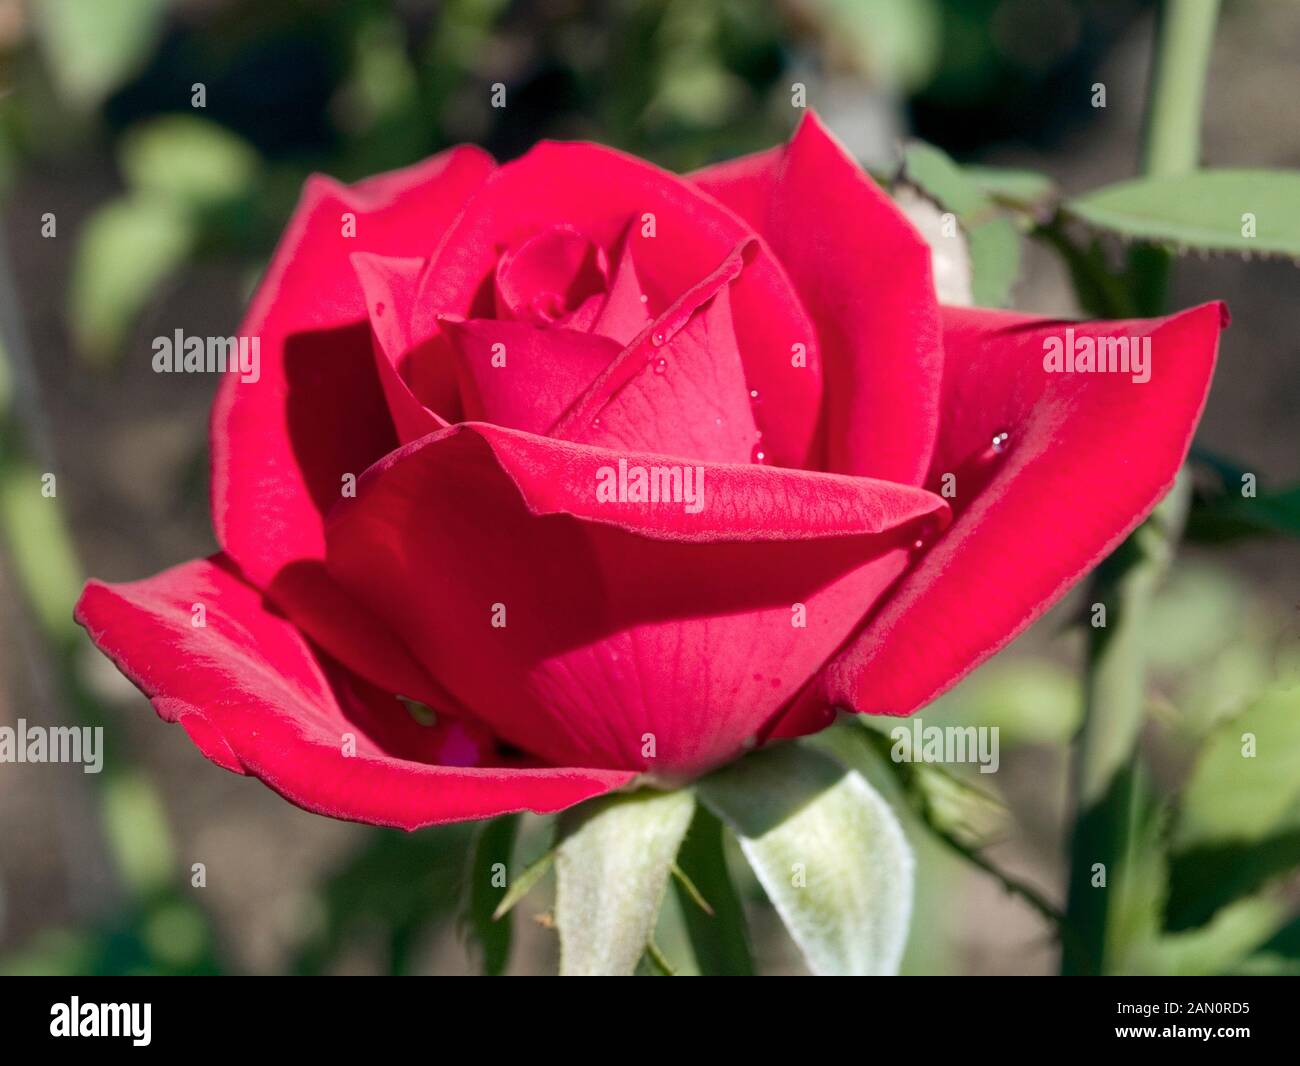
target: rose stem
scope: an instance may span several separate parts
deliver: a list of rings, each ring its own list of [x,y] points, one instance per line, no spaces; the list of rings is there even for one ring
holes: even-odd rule
[[[1063,974],[1105,973],[1115,968],[1117,948],[1136,931],[1131,926],[1144,824],[1150,812],[1136,748],[1143,717],[1147,619],[1152,593],[1168,568],[1180,537],[1190,497],[1190,480],[1183,474],[1151,516],[1094,574],[1091,601],[1107,605],[1107,627],[1090,629],[1084,676],[1084,720],[1075,759],[1076,818],[1072,838],[1066,921],[1077,935],[1063,944]],[[1220,0],[1166,0],[1160,7],[1142,156],[1142,170],[1145,176],[1170,176],[1194,170],[1199,160],[1201,107]],[[1168,274],[1168,255],[1144,263],[1145,270]],[[1106,888],[1093,887],[1094,866],[1105,866]]]

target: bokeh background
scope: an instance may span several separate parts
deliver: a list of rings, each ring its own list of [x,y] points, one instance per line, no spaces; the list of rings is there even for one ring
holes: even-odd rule
[[[919,136],[964,162],[1034,168],[1075,193],[1134,174],[1154,23],[1152,5],[1138,0],[428,0],[0,0],[0,335],[8,355],[0,501],[7,538],[0,560],[0,725],[103,723],[110,747],[105,774],[85,776],[77,766],[0,766],[0,970],[75,972],[476,972],[477,961],[460,928],[467,827],[408,835],[319,819],[204,761],[180,729],[167,728],[69,622],[80,575],[132,580],[214,549],[206,502],[206,421],[215,381],[205,376],[152,374],[150,340],[159,333],[230,334],[307,174],[318,169],[349,181],[469,140],[508,160],[542,137],[596,139],[682,170],[782,141],[793,128],[792,81],[874,173],[895,173],[903,139]],[[1265,690],[1300,679],[1300,567],[1294,539],[1241,529],[1230,541],[1205,510],[1155,608],[1146,749],[1161,783],[1186,782],[1198,742]],[[1002,726],[1002,770],[976,783],[996,800],[988,856],[1056,901],[1062,897],[1070,738],[1079,721],[1077,595],[923,717]],[[1189,257],[1177,261],[1173,305],[1224,297],[1235,315],[1197,446],[1202,470],[1247,470],[1276,490],[1300,482],[1300,272],[1294,262]],[[1214,165],[1300,167],[1300,4],[1284,0],[1228,0],[1216,41],[1206,102],[1203,157]],[[1058,948],[1042,919],[993,881],[918,834],[922,874],[908,972],[978,974],[1055,972]],[[1069,279],[1052,251],[1028,241],[1011,304],[1026,311],[1078,315]],[[545,887],[519,906],[510,972],[552,971],[556,945]],[[757,960],[766,972],[802,971],[755,884],[746,884]],[[1248,952],[1226,953],[1219,970],[1285,968],[1297,953],[1295,930]],[[58,472],[58,500],[42,500],[14,474],[17,464]],[[671,899],[660,936],[667,955],[683,950]],[[541,825],[527,821],[518,858],[544,850]],[[509,107],[490,107],[490,85],[507,85]],[[1090,105],[1095,82],[1107,85],[1107,107]],[[207,887],[191,887],[191,864],[202,862]],[[190,106],[201,81],[207,106]]]

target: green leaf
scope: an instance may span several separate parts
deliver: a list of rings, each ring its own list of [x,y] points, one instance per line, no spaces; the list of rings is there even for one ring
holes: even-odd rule
[[[687,888],[679,878],[676,882],[683,917],[701,975],[750,976],[753,972],[743,908],[727,868],[722,824],[712,812],[700,804],[688,830],[678,858],[683,873],[688,877],[696,892]],[[694,899],[697,893],[707,905],[707,911]]]
[[[186,259],[193,245],[194,231],[185,214],[164,200],[138,197],[114,201],[100,208],[87,222],[80,236],[70,284],[70,314],[76,342],[81,353],[92,362],[103,362],[116,355],[157,289]]]
[[[1208,738],[1186,785],[1173,837],[1169,897],[1166,908],[1166,926],[1177,931],[1204,923],[1224,904],[1254,891],[1275,877],[1300,865],[1300,742],[1300,687],[1268,692],[1242,714],[1222,724]]]
[[[1281,899],[1265,895],[1240,899],[1220,909],[1208,923],[1196,929],[1160,937],[1153,942],[1141,945],[1134,951],[1126,972],[1143,976],[1163,975],[1188,976],[1216,974],[1235,969],[1261,950],[1286,920],[1288,908]]]
[[[320,893],[321,922],[301,946],[292,966],[295,973],[312,974],[325,972],[337,958],[358,946],[373,942],[377,933],[386,940],[388,971],[394,975],[411,971],[421,939],[444,920],[451,920],[462,894],[467,856],[471,846],[471,826],[461,823],[407,833],[388,829],[369,830],[362,838],[364,844],[327,878]]]
[[[655,976],[676,976],[676,972],[656,943],[651,939],[645,946],[644,958]]]
[[[1287,688],[1267,693],[1240,715],[1220,726],[1206,743],[1184,791],[1174,844],[1180,849],[1196,844],[1230,841],[1256,842],[1263,839],[1295,815],[1300,789],[1300,688]],[[1242,749],[1253,740],[1253,756]]]
[[[216,123],[191,115],[165,115],[133,127],[123,135],[119,148],[119,166],[128,185],[143,197],[159,197],[187,208],[208,209],[251,195],[259,168],[259,161],[256,151],[242,139]]]
[[[673,876],[675,885],[684,898],[684,902],[689,901],[711,918],[714,914],[714,910],[693,880],[680,865],[675,862],[670,865],[670,871]]]
[[[496,910],[504,898],[509,882],[508,875],[519,825],[519,815],[506,815],[482,824],[476,839],[468,889],[468,928],[482,952],[483,970],[488,976],[498,976],[503,972],[508,961],[512,938],[512,922],[508,913],[496,918]]]
[[[971,228],[968,233],[973,279],[973,294],[976,305],[987,307],[1004,307],[1009,303],[1012,288],[1020,273],[1020,234],[1009,219],[995,218]]]
[[[1300,215],[1294,208],[1300,201],[1300,171],[1236,170],[1203,170],[1176,177],[1138,179],[1104,187],[1067,202],[1065,210],[1089,224],[1134,239],[1238,253],[1300,257]],[[1243,235],[1247,216],[1253,216],[1256,236]]]
[[[859,775],[812,748],[787,744],[762,750],[703,779],[696,787],[701,800],[738,834],[743,852],[814,973],[827,975],[896,973],[905,944],[913,894],[913,856],[889,804]]]
[[[511,911],[543,878],[554,863],[556,855],[556,849],[550,849],[527,867],[519,876],[512,881],[493,912],[493,920],[498,920]]]
[[[1057,187],[1049,177],[1033,171],[1009,168],[968,165],[962,168],[967,177],[975,182],[987,196],[998,202],[1021,209],[1033,209],[1049,203],[1057,194]]]
[[[167,886],[176,865],[163,803],[147,778],[136,770],[113,775],[106,783],[103,800],[103,815],[105,831],[111,841],[124,880],[140,896]]]
[[[904,176],[965,222],[977,223],[993,211],[993,205],[978,183],[965,174],[960,166],[941,150],[925,142],[910,141],[904,151]]]
[[[48,497],[42,492],[44,471],[24,461],[15,444],[13,431],[5,432],[4,418],[0,418],[0,539],[8,551],[17,575],[45,632],[63,638],[73,637],[76,629],[71,610],[80,593],[84,578],[60,505],[60,497]],[[56,477],[56,492],[61,484]]]
[[[561,840],[556,853],[557,886],[556,919],[561,941],[560,974],[568,976],[631,975],[651,940],[670,869],[694,811],[694,798],[688,790],[661,792],[647,789],[593,800],[561,816]]]
[[[88,110],[102,101],[109,93],[122,84],[143,65],[160,34],[168,0],[44,0],[34,6],[36,37],[44,53],[61,96],[75,107]]]
[[[1292,917],[1290,921],[1277,930],[1251,957],[1239,966],[1234,972],[1244,974],[1269,975],[1300,975],[1300,917]]]
[[[1209,499],[1197,500],[1190,514],[1188,536],[1199,541],[1215,543],[1262,535],[1282,535],[1300,536],[1300,484],[1281,491],[1264,491],[1253,497],[1243,497],[1237,492],[1227,492]]]
[[[1006,305],[1020,269],[1020,233],[1011,220],[999,215],[997,205],[974,178],[939,149],[926,143],[913,141],[906,147],[904,158],[904,178],[957,217],[968,237],[973,297],[977,305],[996,307]]]

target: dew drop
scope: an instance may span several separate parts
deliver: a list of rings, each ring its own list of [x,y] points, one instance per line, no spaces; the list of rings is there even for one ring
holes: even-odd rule
[[[760,398],[759,393],[757,389],[751,389],[749,394],[751,403],[758,403]]]
[[[597,430],[601,428],[602,422],[598,416],[592,419],[591,427],[593,430]]]
[[[921,522],[917,531],[917,536],[912,545],[913,550],[919,551],[926,547],[935,537],[939,531],[939,523],[932,517],[927,517]]]
[[[1008,446],[1009,434],[1004,431],[999,431],[992,437],[991,446],[994,452],[1000,453],[1006,450]]]
[[[663,332],[655,332],[650,339],[653,346],[658,347],[662,346],[664,343],[666,338]]]
[[[662,375],[666,370],[666,359],[661,358],[656,361],[654,368],[654,373]]]
[[[641,294],[639,298],[641,303],[648,303],[648,296],[645,294]]]
[[[754,445],[751,454],[751,461],[756,464],[760,465],[766,463],[766,454],[763,446],[761,442]]]

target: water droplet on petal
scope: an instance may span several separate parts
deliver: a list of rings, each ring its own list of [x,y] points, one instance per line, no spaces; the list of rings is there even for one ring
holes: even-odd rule
[[[663,374],[666,370],[666,359],[661,358],[656,361],[654,368],[654,372],[657,374]]]
[[[663,332],[659,331],[654,333],[651,338],[651,342],[653,346],[658,347],[662,346],[665,341],[665,336]]]
[[[593,430],[597,430],[601,428],[602,422],[598,416],[592,419],[591,427]]]
[[[760,398],[759,393],[757,389],[751,389],[749,394],[750,396],[751,403],[758,403]]]
[[[1003,430],[995,433],[992,439],[991,444],[993,451],[1000,453],[1006,450],[1008,446],[1009,434]]]
[[[766,454],[761,442],[755,444],[751,453],[751,461],[756,464],[763,465],[766,461]]]
[[[641,303],[648,303],[648,296],[645,294],[641,294],[639,298]]]

